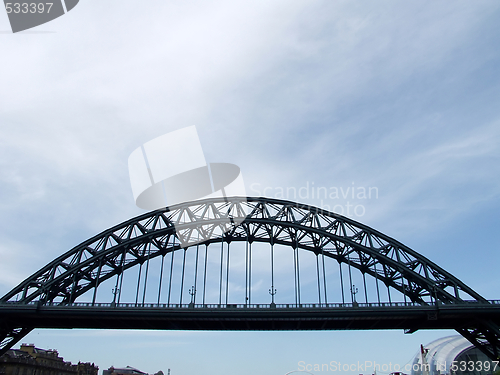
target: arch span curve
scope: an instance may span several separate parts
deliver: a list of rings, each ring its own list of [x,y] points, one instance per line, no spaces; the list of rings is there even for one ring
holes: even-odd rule
[[[150,261],[161,258],[161,275],[159,279],[158,305],[160,301],[165,256],[171,255],[170,283],[171,283],[175,252],[183,254],[182,273],[179,307],[183,304],[184,276],[187,249],[196,249],[196,273],[198,269],[198,251],[200,246],[221,245],[219,306],[222,302],[222,287],[226,288],[226,306],[228,306],[229,270],[229,246],[234,243],[245,243],[245,291],[243,305],[250,304],[251,284],[247,248],[259,243],[268,244],[271,252],[271,305],[275,306],[274,295],[274,247],[282,246],[293,250],[294,300],[286,301],[288,305],[301,306],[301,294],[299,252],[313,254],[316,261],[318,303],[320,307],[331,308],[328,304],[325,259],[338,263],[342,297],[341,307],[348,303],[359,306],[355,298],[358,289],[353,285],[351,271],[360,273],[364,285],[365,303],[369,305],[366,281],[366,276],[374,280],[380,305],[379,285],[386,286],[391,306],[391,290],[400,296],[404,305],[430,307],[457,306],[470,307],[471,303],[486,305],[491,304],[460,280],[431,261],[398,241],[365,225],[343,216],[299,203],[266,198],[234,197],[209,199],[189,202],[146,213],[108,229],[84,242],[57,258],[29,277],[0,299],[0,306],[36,305],[38,309],[44,306],[69,306],[87,298],[88,304],[95,305],[99,287],[114,279],[112,306],[121,303],[123,277],[133,269],[139,269],[135,305],[139,302],[139,291],[142,274],[147,280]],[[473,343],[493,355],[498,356],[498,321],[486,320],[455,328]],[[24,335],[29,327],[18,326],[5,329],[2,334],[3,347],[7,347]],[[196,290],[195,285],[189,292],[192,304],[195,304]],[[344,297],[343,274],[347,279],[347,303]],[[144,305],[146,293],[146,282],[144,282],[142,304]],[[225,285],[223,279],[223,266],[227,268]],[[222,257],[226,246],[227,261]],[[203,287],[203,303],[205,303],[205,287]],[[343,271],[342,266],[348,269],[348,275]],[[205,255],[205,277],[207,260]]]

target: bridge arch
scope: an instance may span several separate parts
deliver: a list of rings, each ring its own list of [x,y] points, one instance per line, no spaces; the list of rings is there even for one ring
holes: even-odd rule
[[[270,287],[271,305],[275,305],[274,264],[275,247],[287,247],[293,255],[294,298],[286,304],[301,307],[301,270],[299,253],[312,254],[316,261],[318,301],[310,301],[321,307],[329,308],[326,277],[325,259],[338,264],[342,301],[335,301],[340,307],[358,305],[355,296],[357,290],[352,281],[352,272],[357,271],[362,277],[366,305],[381,303],[379,286],[386,286],[391,305],[391,289],[400,298],[399,303],[428,307],[469,305],[473,303],[485,305],[490,303],[458,279],[425,257],[392,238],[356,221],[318,208],[287,201],[265,198],[233,197],[228,199],[218,198],[189,202],[144,214],[113,227],[80,244],[54,260],[25,280],[0,299],[0,305],[68,306],[85,299],[87,303],[96,304],[99,286],[114,281],[112,305],[121,304],[124,275],[138,269],[138,278],[135,305],[145,302],[149,264],[154,259],[161,259],[161,269],[158,288],[158,306],[160,302],[165,256],[171,255],[169,289],[172,284],[172,273],[175,254],[182,254],[182,272],[179,307],[184,303],[183,296],[194,305],[196,296],[199,249],[205,247],[205,273],[199,276],[206,279],[207,251],[210,246],[220,244],[219,305],[223,304],[222,287],[226,288],[226,308],[228,303],[230,245],[245,244],[245,285],[243,305],[251,305],[252,281],[251,261],[252,245],[269,244],[271,267]],[[454,328],[492,357],[498,356],[500,334],[497,321],[489,319]],[[31,328],[11,325],[0,332],[3,341],[0,350],[10,347]],[[189,290],[190,298],[186,294],[185,275],[186,255],[188,251],[196,253],[195,285]],[[377,301],[368,301],[366,275],[375,283],[378,295]],[[144,284],[142,302],[139,297],[142,276]],[[203,301],[204,305],[206,290],[203,286]],[[171,304],[169,290],[167,306]]]

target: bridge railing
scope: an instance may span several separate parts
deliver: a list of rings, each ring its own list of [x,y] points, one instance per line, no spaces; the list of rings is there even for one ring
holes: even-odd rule
[[[190,303],[186,304],[142,303],[106,303],[76,302],[72,303],[58,302],[45,302],[42,306],[86,308],[132,308],[155,309],[316,309],[367,308],[410,307],[435,306],[434,303],[424,304],[412,302],[401,302],[347,303],[313,303],[291,304],[198,304]],[[475,301],[462,301],[459,303],[451,303],[445,305],[475,305],[479,306],[500,305],[500,300],[490,300],[486,302],[473,300]],[[33,301],[26,303],[10,301],[0,303],[0,306],[39,306],[39,301]],[[444,305],[440,302],[439,305]]]

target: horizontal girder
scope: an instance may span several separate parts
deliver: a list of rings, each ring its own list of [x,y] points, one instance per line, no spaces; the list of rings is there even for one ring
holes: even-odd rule
[[[40,328],[81,328],[140,329],[225,330],[320,330],[403,329],[410,331],[421,329],[453,329],[457,327],[467,327],[470,322],[477,319],[490,320],[500,323],[500,300],[494,303],[472,303],[461,305],[428,306],[410,303],[358,304],[273,304],[246,305],[242,304],[182,304],[155,304],[137,305],[132,303],[114,304],[93,304],[77,303],[70,305],[52,305],[40,306],[36,304],[20,305],[4,303],[0,305],[0,318],[7,321],[12,320],[21,325],[30,324]]]

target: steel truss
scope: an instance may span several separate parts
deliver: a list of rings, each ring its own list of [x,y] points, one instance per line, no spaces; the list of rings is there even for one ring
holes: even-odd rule
[[[95,290],[100,284],[114,276],[118,279],[125,271],[150,259],[199,244],[230,243],[234,241],[259,242],[283,245],[335,259],[339,264],[346,264],[359,270],[363,275],[368,275],[403,294],[409,301],[423,305],[459,305],[471,300],[483,303],[490,303],[458,279],[428,259],[399,242],[367,226],[345,217],[313,207],[293,202],[265,198],[234,197],[226,199],[218,198],[189,202],[144,214],[109,229],[82,243],[59,257],[28,278],[0,299],[0,303],[18,304],[59,305],[71,304],[88,291]],[[455,329],[491,358],[498,359],[500,332],[495,322],[478,320]],[[11,325],[0,330],[0,353],[6,351],[33,328],[17,327]]]

